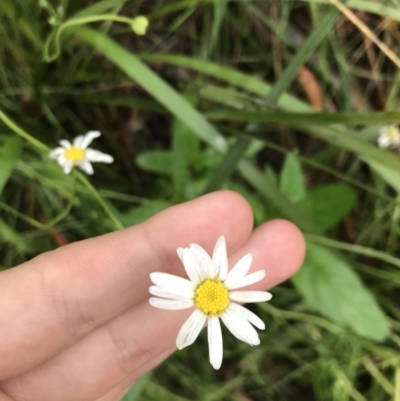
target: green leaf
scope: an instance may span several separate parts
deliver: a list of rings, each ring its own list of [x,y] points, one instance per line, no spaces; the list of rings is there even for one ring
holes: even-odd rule
[[[121,217],[125,226],[128,226],[140,223],[146,220],[154,215],[159,212],[173,205],[170,202],[162,200],[153,200],[143,205],[133,208],[129,211],[121,215]]]
[[[11,174],[19,158],[21,145],[21,141],[16,137],[12,137],[6,141],[4,145],[0,150],[0,195],[3,189]]]
[[[297,205],[304,210],[305,210],[314,223],[323,230],[330,228],[337,224],[342,219],[353,209],[357,201],[356,194],[352,188],[344,184],[329,184],[310,191],[306,195]]]
[[[342,326],[351,328],[356,333],[361,336],[380,341],[388,337],[391,332],[386,317],[373,296],[346,262],[334,253],[319,245],[307,244],[307,252],[304,264],[300,270],[292,279],[293,283],[309,305]]]
[[[156,173],[163,174],[171,175],[173,172],[174,162],[174,158],[172,153],[168,151],[161,151],[156,150],[152,151],[146,151],[142,153],[136,158],[136,162],[139,166],[145,170]]]
[[[306,194],[301,167],[301,165],[296,156],[292,152],[286,156],[280,178],[280,189],[292,202],[296,203],[303,199]]]

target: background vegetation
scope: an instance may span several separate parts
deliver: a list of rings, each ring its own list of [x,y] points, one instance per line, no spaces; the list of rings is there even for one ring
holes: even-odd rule
[[[3,270],[63,244],[140,222],[162,209],[219,188],[230,188],[244,195],[253,207],[256,225],[278,216],[294,221],[305,233],[309,248],[304,266],[291,282],[274,289],[274,303],[253,306],[267,323],[267,331],[260,333],[261,345],[252,349],[226,335],[225,362],[221,370],[215,373],[204,357],[206,339],[201,335],[200,344],[179,352],[138,383],[124,400],[249,400],[400,401],[400,307],[399,234],[400,205],[399,154],[375,147],[378,130],[384,125],[400,122],[398,95],[399,87],[400,13],[398,0],[349,0],[342,4],[335,0],[280,1],[166,0],[63,0],[51,3],[46,0],[0,0],[0,265]],[[78,172],[66,177],[59,166],[48,158],[48,151],[62,138],[71,138],[96,128],[104,134],[95,146],[116,157],[113,165],[96,165],[96,174],[88,179]],[[147,36],[135,36],[128,21],[140,13],[151,20]]]

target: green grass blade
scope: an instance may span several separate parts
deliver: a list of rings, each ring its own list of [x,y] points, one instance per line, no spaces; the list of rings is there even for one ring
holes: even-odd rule
[[[73,16],[73,18],[78,18],[91,16],[100,14],[113,8],[122,6],[122,5],[128,1],[129,0],[102,0],[104,1],[97,2],[80,11]]]
[[[338,128],[333,128],[321,126],[305,125],[297,125],[299,129],[336,146],[355,153],[361,157],[366,156],[383,165],[400,171],[400,159],[393,154],[378,148],[375,146],[357,137],[355,132],[349,130],[346,132]],[[239,135],[255,138],[262,140],[266,139],[265,135],[255,132],[241,131]],[[251,121],[258,121],[256,118]]]
[[[194,70],[198,72],[224,81],[262,97],[266,97],[270,94],[272,86],[259,79],[218,64],[200,59],[190,57],[180,56],[169,54],[155,54],[147,55],[140,55],[140,58],[146,61],[150,61],[161,62]],[[282,94],[277,104],[279,106],[292,111],[305,112],[314,111],[309,105],[288,94]]]
[[[0,194],[2,193],[3,189],[11,174],[19,158],[21,146],[21,142],[18,138],[10,137],[3,146],[0,150]]]
[[[273,104],[275,104],[283,93],[287,90],[292,82],[296,77],[300,68],[304,65],[311,55],[312,53],[325,37],[335,23],[338,12],[336,8],[330,8],[324,17],[314,29],[292,59],[290,63],[281,75],[276,83],[268,95],[267,100]]]
[[[233,146],[229,150],[221,164],[218,167],[213,174],[205,190],[205,193],[213,192],[221,188],[223,184],[227,181],[229,177],[236,168],[238,163],[243,157],[247,149],[251,142],[251,140],[247,138],[239,138]]]
[[[108,58],[112,61],[131,78],[137,82],[172,113],[189,127],[203,140],[218,150],[224,153],[227,149],[227,145],[224,139],[218,131],[193,107],[177,92],[166,83],[135,56],[124,49],[112,40],[103,34],[85,27],[80,27],[75,29],[74,34],[83,40],[91,44],[99,50]]]
[[[398,7],[394,7],[389,5],[381,4],[384,3],[380,1],[374,2],[375,1],[359,0],[347,0],[345,3],[346,7],[356,9],[362,11],[371,13],[379,15],[386,17],[390,16],[390,18],[396,21],[400,21],[400,12]],[[312,3],[327,4],[331,4],[330,0],[304,0]]]
[[[268,123],[282,123],[290,125],[309,124],[321,125],[336,124],[360,125],[389,124],[400,123],[400,112],[395,111],[377,112],[342,112],[332,113],[320,112],[316,113],[310,112],[282,112],[260,111],[233,110],[227,109],[220,109],[207,112],[207,117],[213,120],[237,119],[243,121],[256,121]]]

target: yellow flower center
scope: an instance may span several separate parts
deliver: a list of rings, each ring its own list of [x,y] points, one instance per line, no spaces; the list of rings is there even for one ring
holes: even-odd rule
[[[85,158],[85,153],[86,155],[85,149],[80,148],[76,147],[72,147],[68,149],[67,149],[64,154],[65,158],[76,163],[80,162],[81,161]]]
[[[229,298],[228,291],[223,284],[217,277],[213,279],[207,279],[198,286],[195,292],[195,306],[207,315],[212,316],[219,316],[225,311],[228,306],[230,302]]]
[[[393,127],[388,130],[388,134],[387,134],[390,139],[392,140],[396,140],[399,135],[399,133],[397,129]]]

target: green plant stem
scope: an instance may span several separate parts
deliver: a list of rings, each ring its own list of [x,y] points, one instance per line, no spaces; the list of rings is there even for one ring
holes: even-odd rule
[[[62,24],[50,35],[46,41],[44,48],[43,54],[43,58],[46,62],[50,62],[55,60],[59,56],[60,52],[60,40],[62,32],[71,27],[95,22],[104,21],[112,21],[130,24],[132,23],[132,19],[125,17],[119,16],[112,14],[103,14],[101,15],[97,15],[74,18],[67,21]],[[51,52],[50,46],[53,41],[54,43],[54,52]]]
[[[306,240],[310,242],[326,246],[332,248],[347,251],[358,254],[375,258],[391,264],[397,267],[400,267],[400,261],[398,258],[376,250],[358,245],[345,243],[324,237],[316,235],[310,234],[305,234]]]
[[[114,224],[117,230],[125,228],[124,226],[117,218],[108,206],[104,200],[98,192],[86,178],[86,177],[79,173],[79,179],[86,187],[89,191],[95,198],[102,207]]]
[[[0,118],[6,126],[7,126],[15,133],[19,136],[26,140],[30,143],[35,147],[40,150],[47,152],[50,150],[46,145],[39,141],[35,138],[22,129],[11,120],[5,113],[0,110]]]

